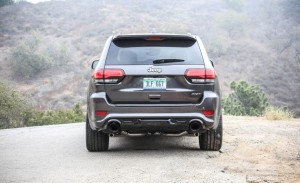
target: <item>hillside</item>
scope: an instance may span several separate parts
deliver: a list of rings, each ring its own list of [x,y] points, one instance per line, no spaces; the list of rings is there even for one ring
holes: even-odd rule
[[[220,77],[224,95],[230,93],[229,85],[232,80],[245,80],[250,83],[260,85],[266,93],[272,104],[280,106],[287,106],[300,116],[300,99],[299,95],[300,83],[300,2],[296,0],[261,1],[225,0],[214,0],[210,1],[200,0],[179,1],[165,0],[157,2],[149,0],[140,1],[136,0],[97,1],[93,0],[82,1],[76,0],[68,0],[66,1],[53,1],[34,4],[23,2],[17,4],[0,7],[0,76],[1,80],[32,98],[38,108],[43,109],[48,109],[65,107],[70,108],[77,102],[85,104],[87,83],[91,73],[90,67],[91,61],[99,57],[106,38],[111,34],[126,33],[154,32],[190,33],[199,35],[206,46],[210,57],[215,63],[216,69]],[[22,42],[34,34],[38,34],[44,45],[52,43],[53,47],[64,47],[68,52],[68,62],[36,74],[33,78],[19,78],[12,68],[13,62],[12,51]]]

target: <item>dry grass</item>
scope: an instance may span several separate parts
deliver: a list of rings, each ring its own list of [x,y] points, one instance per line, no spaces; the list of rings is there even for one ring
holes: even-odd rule
[[[266,109],[265,113],[265,117],[269,120],[284,120],[293,118],[294,114],[289,110],[285,108],[272,106],[270,106]]]

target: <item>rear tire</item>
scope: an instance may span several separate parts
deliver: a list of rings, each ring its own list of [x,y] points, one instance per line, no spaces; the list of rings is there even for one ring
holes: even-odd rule
[[[96,131],[91,129],[88,116],[86,118],[86,146],[87,150],[93,152],[106,151],[108,150],[109,142],[109,138],[108,134],[105,133],[101,131]]]
[[[223,132],[222,121],[222,116],[221,114],[219,121],[219,123],[217,129],[213,130],[209,130],[204,133],[202,133],[199,137],[199,141],[200,149],[203,150],[217,151],[221,149],[222,145]]]

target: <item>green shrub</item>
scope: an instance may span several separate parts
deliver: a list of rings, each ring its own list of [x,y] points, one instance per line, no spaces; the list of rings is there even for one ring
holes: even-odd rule
[[[18,45],[13,49],[11,58],[13,62],[13,68],[14,76],[20,77],[28,79],[40,72],[51,68],[56,66],[60,66],[65,64],[69,60],[69,56],[68,51],[65,47],[58,47],[52,44],[47,43],[43,40],[39,34],[33,33],[30,37],[26,39]]]
[[[268,100],[263,91],[257,86],[253,86],[248,84],[244,81],[239,81],[237,82],[233,81],[230,86],[233,91],[229,96],[224,98],[223,102],[223,106],[225,114],[238,115],[244,116],[245,115],[256,116],[260,116],[264,114],[265,110],[268,105]]]
[[[46,48],[47,53],[51,59],[53,63],[54,66],[60,66],[65,65],[69,60],[69,56],[70,58],[69,52],[67,48],[63,46],[61,47],[58,46],[53,44],[49,44],[48,46],[47,44],[47,50]]]
[[[49,111],[40,111],[36,110],[30,102],[23,96],[22,96],[17,92],[11,89],[4,84],[0,82],[0,129],[7,128],[12,128],[30,126],[35,126],[46,125],[67,123],[80,122],[84,121],[84,115],[82,110],[80,104],[76,104],[73,109],[60,109]]]
[[[14,76],[23,77],[27,79],[44,70],[48,69],[52,67],[52,61],[47,55],[43,55],[29,49],[29,48],[26,44],[22,43],[15,48],[13,52],[13,58],[15,62],[13,66]]]
[[[12,0],[0,0],[0,7],[7,5],[13,4],[15,2]]]
[[[23,115],[28,109],[27,104],[28,106],[28,101],[23,98],[20,94],[6,86],[5,84],[0,82],[0,129],[2,128],[6,128],[23,126]]]
[[[38,126],[43,125],[60,124],[69,123],[80,122],[84,121],[84,116],[80,104],[76,104],[73,109],[61,109],[50,111],[45,111],[43,112],[34,110],[28,111],[27,111],[25,120],[24,125],[25,126]]]
[[[287,107],[280,107],[269,106],[266,110],[264,116],[265,114],[265,117],[269,120],[283,120],[293,118],[294,114],[290,110],[289,111]]]

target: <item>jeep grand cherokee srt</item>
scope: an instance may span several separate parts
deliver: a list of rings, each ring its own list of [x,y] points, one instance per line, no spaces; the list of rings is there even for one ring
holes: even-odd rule
[[[155,135],[178,136],[188,135],[198,137],[200,149],[205,150],[220,150],[222,143],[222,121],[220,93],[220,89],[217,75],[200,38],[192,35],[156,34],[137,34],[133,35],[122,35],[110,36],[106,42],[99,60],[94,61],[92,65],[93,73],[88,87],[86,129],[86,146],[89,151],[108,151],[110,137],[122,135],[132,136]]]

